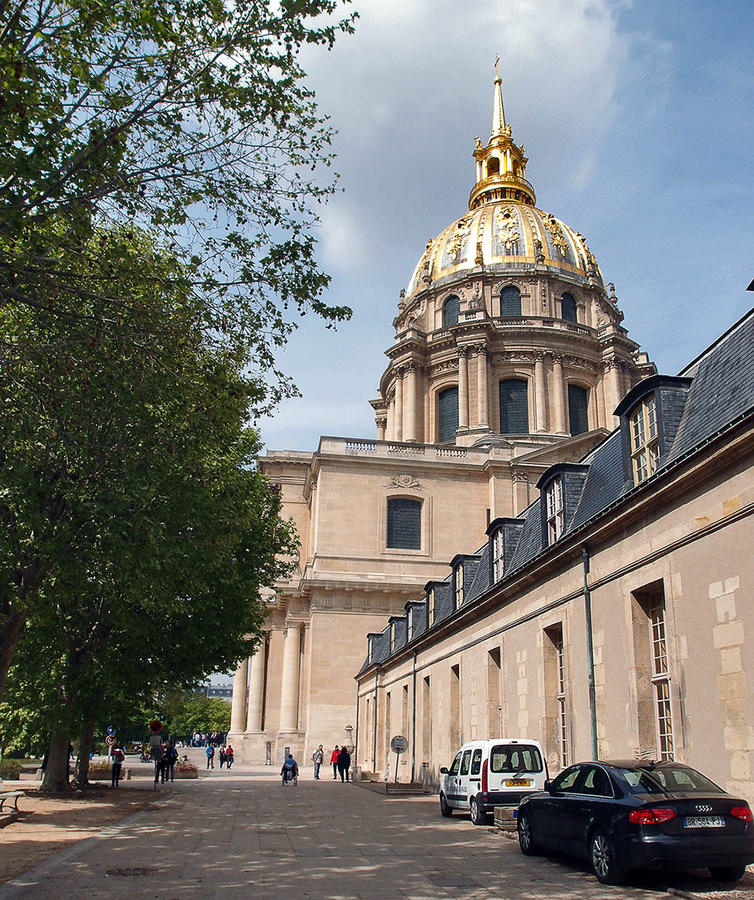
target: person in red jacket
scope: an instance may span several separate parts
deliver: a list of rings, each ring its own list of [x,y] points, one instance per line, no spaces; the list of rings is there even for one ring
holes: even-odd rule
[[[331,754],[331,762],[333,769],[333,779],[337,781],[338,768],[337,768],[339,753],[339,748],[337,744]]]

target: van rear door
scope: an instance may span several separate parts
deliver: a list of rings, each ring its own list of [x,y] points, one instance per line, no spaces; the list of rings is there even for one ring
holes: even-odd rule
[[[493,744],[490,751],[488,770],[488,789],[490,802],[497,804],[517,804],[524,795],[543,790],[546,774],[541,750],[536,742],[522,742],[511,743],[502,742]]]
[[[470,790],[469,777],[472,749],[470,748],[463,751],[457,782],[457,804],[460,809],[468,809],[469,803],[469,794]]]

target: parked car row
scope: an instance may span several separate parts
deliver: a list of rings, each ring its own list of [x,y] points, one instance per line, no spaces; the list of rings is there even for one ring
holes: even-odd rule
[[[742,878],[747,864],[754,862],[754,818],[747,800],[731,795],[695,769],[679,763],[631,760],[591,761],[571,765],[550,782],[540,744],[521,738],[466,743],[456,756],[450,769],[441,769],[440,804],[442,816],[451,816],[454,810],[467,811],[476,825],[484,824],[495,806],[517,806],[517,829],[521,852],[529,856],[548,849],[587,859],[598,880],[608,885],[622,882],[632,870],[648,868],[708,868],[715,879],[732,882]]]

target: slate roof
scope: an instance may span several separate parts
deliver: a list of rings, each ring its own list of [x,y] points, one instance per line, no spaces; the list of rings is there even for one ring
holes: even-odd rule
[[[653,377],[660,391],[666,391],[661,409],[667,420],[660,423],[667,442],[656,473],[645,482],[634,486],[627,457],[628,440],[622,431],[628,428],[627,419],[622,418],[621,426],[580,462],[589,472],[578,475],[580,495],[574,512],[561,535],[560,541],[598,517],[630,492],[651,491],[655,480],[682,458],[698,450],[743,418],[754,414],[754,312],[753,308],[679,374],[664,386],[662,375]],[[458,614],[483,597],[494,586],[491,582],[490,538],[477,552],[480,558],[473,578],[467,588],[462,610],[454,610],[452,572],[442,581],[429,582],[435,586],[435,628],[443,620]],[[524,523],[512,557],[507,558],[501,583],[523,569],[548,548],[543,542],[542,504],[538,498],[518,517]],[[361,671],[388,658],[389,639],[385,633],[382,641],[375,642],[373,658],[366,660]],[[622,407],[632,408],[631,396],[650,389],[649,379],[633,388],[617,409],[623,418]],[[427,630],[425,612],[419,628],[415,629],[412,642]]]

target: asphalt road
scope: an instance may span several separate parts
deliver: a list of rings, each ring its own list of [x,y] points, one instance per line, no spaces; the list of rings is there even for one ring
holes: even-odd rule
[[[602,887],[583,865],[561,858],[524,858],[515,842],[486,827],[474,827],[466,817],[441,818],[435,797],[388,798],[326,777],[314,783],[309,770],[297,786],[283,786],[271,769],[235,770],[230,773],[216,769],[194,781],[176,782],[156,806],[64,852],[0,888],[0,900],[18,897],[52,900],[71,897],[200,898],[258,897],[263,898],[514,898],[520,900],[547,898],[666,898],[666,887],[679,891],[700,888],[699,896],[709,897],[709,880],[643,875],[624,888]]]

